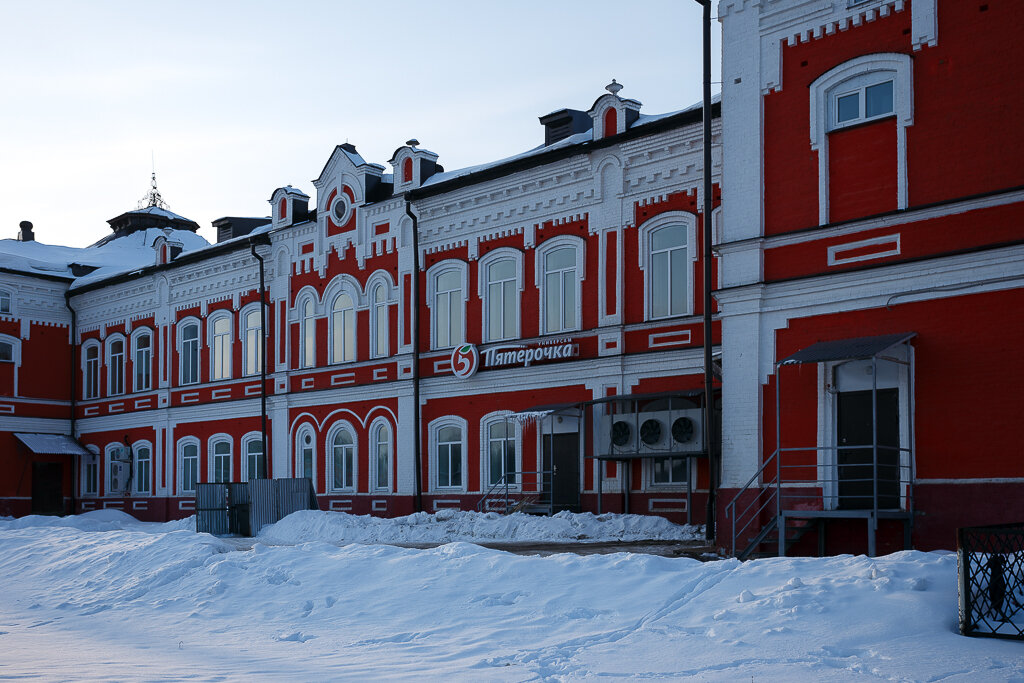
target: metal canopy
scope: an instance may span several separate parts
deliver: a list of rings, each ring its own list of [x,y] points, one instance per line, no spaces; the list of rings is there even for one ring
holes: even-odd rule
[[[92,454],[68,435],[58,434],[30,433],[15,433],[15,437],[27,448],[33,453],[39,455],[74,455],[85,456]]]
[[[900,333],[880,336],[854,338],[822,342],[818,342],[802,349],[777,363],[781,365],[848,360],[861,360],[876,357],[892,347],[906,342],[916,336],[915,332]]]

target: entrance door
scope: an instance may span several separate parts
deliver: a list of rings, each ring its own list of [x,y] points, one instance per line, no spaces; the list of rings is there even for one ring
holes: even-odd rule
[[[551,496],[553,511],[558,512],[563,510],[578,511],[579,507],[579,432],[543,434],[542,463],[542,470],[552,472],[550,484],[545,478],[542,490]]]
[[[842,509],[872,509],[874,496],[873,467],[872,390],[840,392],[837,397],[837,433],[838,507]],[[877,453],[878,509],[898,509],[900,504],[899,489],[900,480],[899,427],[899,405],[897,388],[877,389],[878,449]],[[867,446],[858,448],[843,448],[847,446]]]
[[[63,468],[62,463],[42,462],[34,462],[32,470],[32,514],[57,515],[64,513],[63,488]]]

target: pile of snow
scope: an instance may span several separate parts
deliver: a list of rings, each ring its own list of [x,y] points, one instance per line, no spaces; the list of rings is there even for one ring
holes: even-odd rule
[[[70,679],[313,680],[367,679],[562,680],[590,677],[723,680],[1020,680],[1024,675],[1020,642],[964,638],[957,633],[956,558],[950,553],[904,552],[881,558],[850,557],[701,562],[635,554],[523,556],[460,542],[425,550],[379,545],[310,543],[240,549],[212,536],[118,519],[108,511],[47,525],[0,519],[0,678]],[[86,530],[103,523],[103,533]]]
[[[506,515],[449,509],[442,509],[433,514],[421,512],[402,517],[387,519],[365,515],[361,516],[338,512],[302,511],[291,514],[277,523],[263,528],[257,539],[266,544],[282,544],[317,541],[339,544],[349,543],[406,545],[437,544],[459,541],[483,543],[514,543],[525,544],[579,542],[636,541],[693,541],[704,537],[701,527],[675,525],[662,517],[650,516],[561,512],[548,518],[518,513]]]

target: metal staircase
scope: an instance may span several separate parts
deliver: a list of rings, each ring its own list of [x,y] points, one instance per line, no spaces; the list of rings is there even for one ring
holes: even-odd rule
[[[552,471],[530,471],[528,472],[506,472],[491,486],[478,502],[476,508],[478,512],[499,512],[503,514],[511,514],[515,512],[537,515],[552,515],[554,511],[552,492]]]

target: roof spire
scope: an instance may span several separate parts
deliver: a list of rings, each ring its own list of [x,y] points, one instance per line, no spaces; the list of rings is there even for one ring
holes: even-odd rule
[[[138,209],[143,209],[153,207],[169,210],[169,206],[164,201],[157,187],[157,182],[154,169],[151,178],[151,185],[150,189],[144,197],[138,203]]]
[[[616,96],[618,95],[618,93],[623,87],[622,85],[617,83],[617,81],[613,78],[611,83],[606,86],[605,89],[612,94]]]

